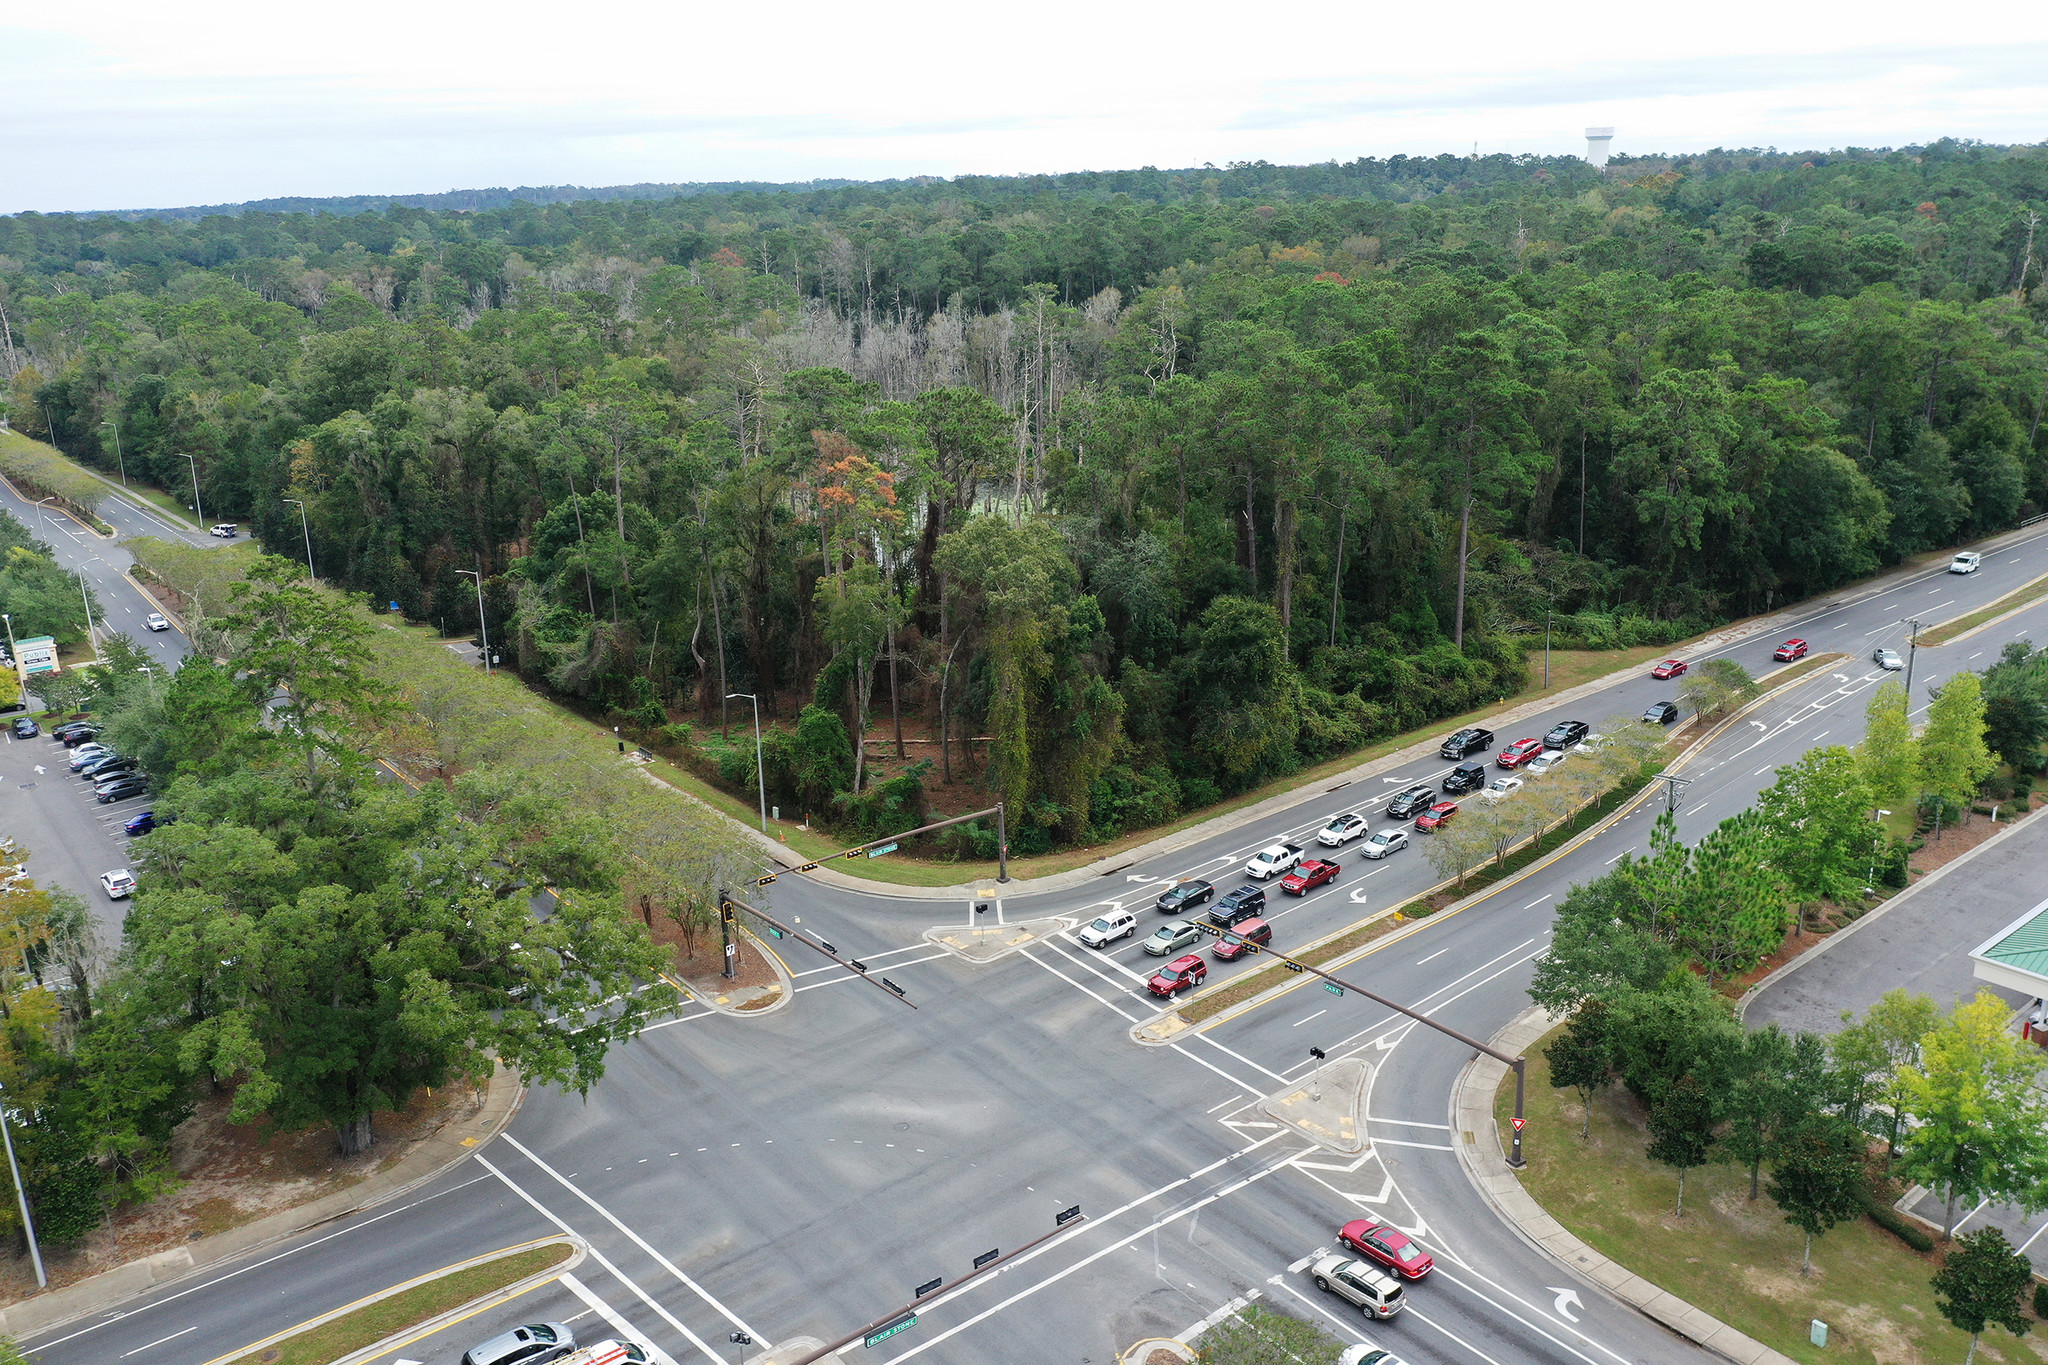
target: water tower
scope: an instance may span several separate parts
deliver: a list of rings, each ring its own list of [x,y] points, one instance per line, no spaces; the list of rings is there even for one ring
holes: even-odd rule
[[[1585,158],[1589,164],[1597,168],[1604,167],[1609,157],[1609,147],[1615,132],[1614,127],[1586,127],[1585,132],[1587,143]]]

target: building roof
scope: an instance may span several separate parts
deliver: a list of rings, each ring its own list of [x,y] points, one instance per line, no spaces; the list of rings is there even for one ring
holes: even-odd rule
[[[1970,953],[1974,975],[1982,980],[2039,997],[2048,997],[2048,901],[2043,901],[2003,928]]]

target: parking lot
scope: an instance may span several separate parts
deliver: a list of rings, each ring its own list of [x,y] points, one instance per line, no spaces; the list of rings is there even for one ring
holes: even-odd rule
[[[146,797],[96,805],[90,784],[69,771],[70,751],[46,735],[20,741],[2,729],[7,738],[0,750],[0,830],[33,853],[27,869],[40,885],[61,885],[77,893],[93,908],[106,933],[109,949],[119,942],[126,903],[109,900],[98,882],[102,873],[128,865],[130,842],[121,825],[150,806]]]

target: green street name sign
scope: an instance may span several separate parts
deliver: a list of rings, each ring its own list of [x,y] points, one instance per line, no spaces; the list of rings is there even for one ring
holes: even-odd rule
[[[918,1320],[917,1315],[913,1312],[902,1316],[874,1332],[868,1334],[864,1339],[864,1348],[870,1348],[914,1326]]]
[[[1341,997],[1344,993],[1342,988],[1334,984],[1325,983],[1325,990],[1332,994]]]

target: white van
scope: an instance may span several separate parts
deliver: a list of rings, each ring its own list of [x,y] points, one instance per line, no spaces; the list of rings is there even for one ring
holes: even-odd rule
[[[1965,552],[1954,555],[1948,571],[1953,574],[1968,574],[1977,572],[1980,566],[1980,555],[1975,552]]]
[[[1084,947],[1103,948],[1113,941],[1134,936],[1137,926],[1137,917],[1131,910],[1110,910],[1079,930],[1076,938]]]

